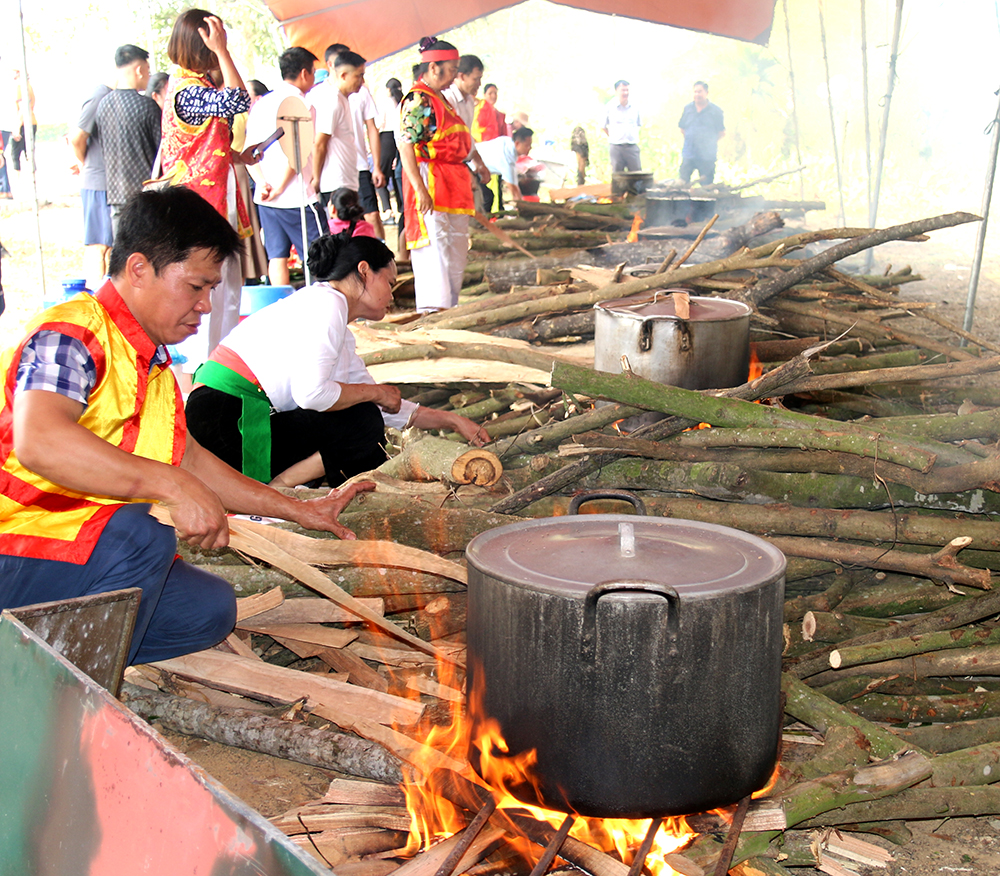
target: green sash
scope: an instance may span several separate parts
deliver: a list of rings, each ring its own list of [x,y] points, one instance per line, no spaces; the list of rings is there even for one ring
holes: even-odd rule
[[[263,389],[232,370],[214,361],[208,360],[195,371],[194,380],[217,390],[242,399],[242,410],[238,425],[242,440],[242,470],[245,475],[263,483],[271,482],[271,440],[270,417],[271,404]]]

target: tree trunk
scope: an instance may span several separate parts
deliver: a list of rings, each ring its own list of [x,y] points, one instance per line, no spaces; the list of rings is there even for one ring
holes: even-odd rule
[[[429,481],[437,480],[453,484],[475,484],[481,486],[491,486],[499,480],[503,472],[502,465],[497,457],[488,451],[429,435],[425,435],[418,440],[407,443],[399,454],[379,466],[379,471],[390,476],[406,480]]]
[[[221,743],[389,784],[402,782],[401,762],[379,744],[349,734],[311,728],[247,710],[218,707],[137,687],[125,681],[121,691],[121,699],[133,712],[150,721],[156,721],[171,730]]]

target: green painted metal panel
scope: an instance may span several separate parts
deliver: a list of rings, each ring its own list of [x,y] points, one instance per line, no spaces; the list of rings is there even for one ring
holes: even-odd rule
[[[0,876],[122,876],[126,874],[173,876],[314,876],[331,872],[293,845],[284,835],[163,740],[149,727],[17,620],[6,613],[0,616]]]

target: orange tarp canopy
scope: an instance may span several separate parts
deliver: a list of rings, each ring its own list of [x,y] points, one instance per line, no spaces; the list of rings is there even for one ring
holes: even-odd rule
[[[372,61],[407,48],[414,48],[421,37],[438,34],[517,3],[506,0],[267,0],[268,7],[283,26],[291,44],[308,48],[322,59],[326,47],[335,42],[343,43]],[[554,0],[564,6],[700,31],[762,44],[767,43],[773,18],[774,0]]]

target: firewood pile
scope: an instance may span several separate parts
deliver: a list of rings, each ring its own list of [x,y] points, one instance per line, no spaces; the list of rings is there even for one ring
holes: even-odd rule
[[[334,781],[325,797],[275,819],[275,824],[343,876],[528,872],[561,824],[491,804],[449,732],[464,700],[465,545],[479,533],[520,519],[565,513],[571,495],[587,490],[626,489],[641,494],[650,514],[726,525],[767,538],[787,556],[783,748],[771,786],[746,807],[688,817],[689,843],[658,857],[679,873],[784,874],[806,866],[836,875],[858,865],[885,867],[911,820],[1000,813],[1000,591],[992,591],[992,570],[1000,568],[1000,455],[1000,396],[989,375],[1000,369],[1000,346],[951,325],[922,303],[906,300],[909,268],[871,277],[849,273],[837,262],[882,242],[911,239],[976,218],[956,213],[879,230],[843,229],[801,233],[754,245],[753,238],[781,226],[778,217],[757,217],[745,227],[667,244],[607,242],[630,229],[628,217],[537,206],[530,226],[503,231],[536,256],[535,239],[576,247],[572,253],[485,261],[467,279],[475,296],[447,312],[361,328],[358,346],[378,380],[406,382],[419,403],[453,409],[485,424],[494,442],[481,451],[426,436],[397,435],[397,456],[372,475],[378,490],[361,496],[341,519],[359,535],[357,543],[307,537],[287,527],[232,520],[232,550],[190,557],[230,580],[241,595],[237,630],[219,649],[129,670],[122,699],[136,711],[179,731],[276,754],[356,777]],[[762,373],[742,385],[719,391],[686,391],[625,374],[597,373],[578,343],[592,334],[594,303],[676,288],[739,299],[753,307],[752,332]],[[410,816],[399,783],[405,778],[449,803],[452,839],[422,850],[410,836]],[[557,854],[567,865],[598,876],[629,874],[645,824],[623,852],[573,831]],[[652,410],[664,417],[624,435],[613,424]],[[587,510],[618,511],[621,507],[603,499]],[[473,244],[492,253],[492,235]]]

